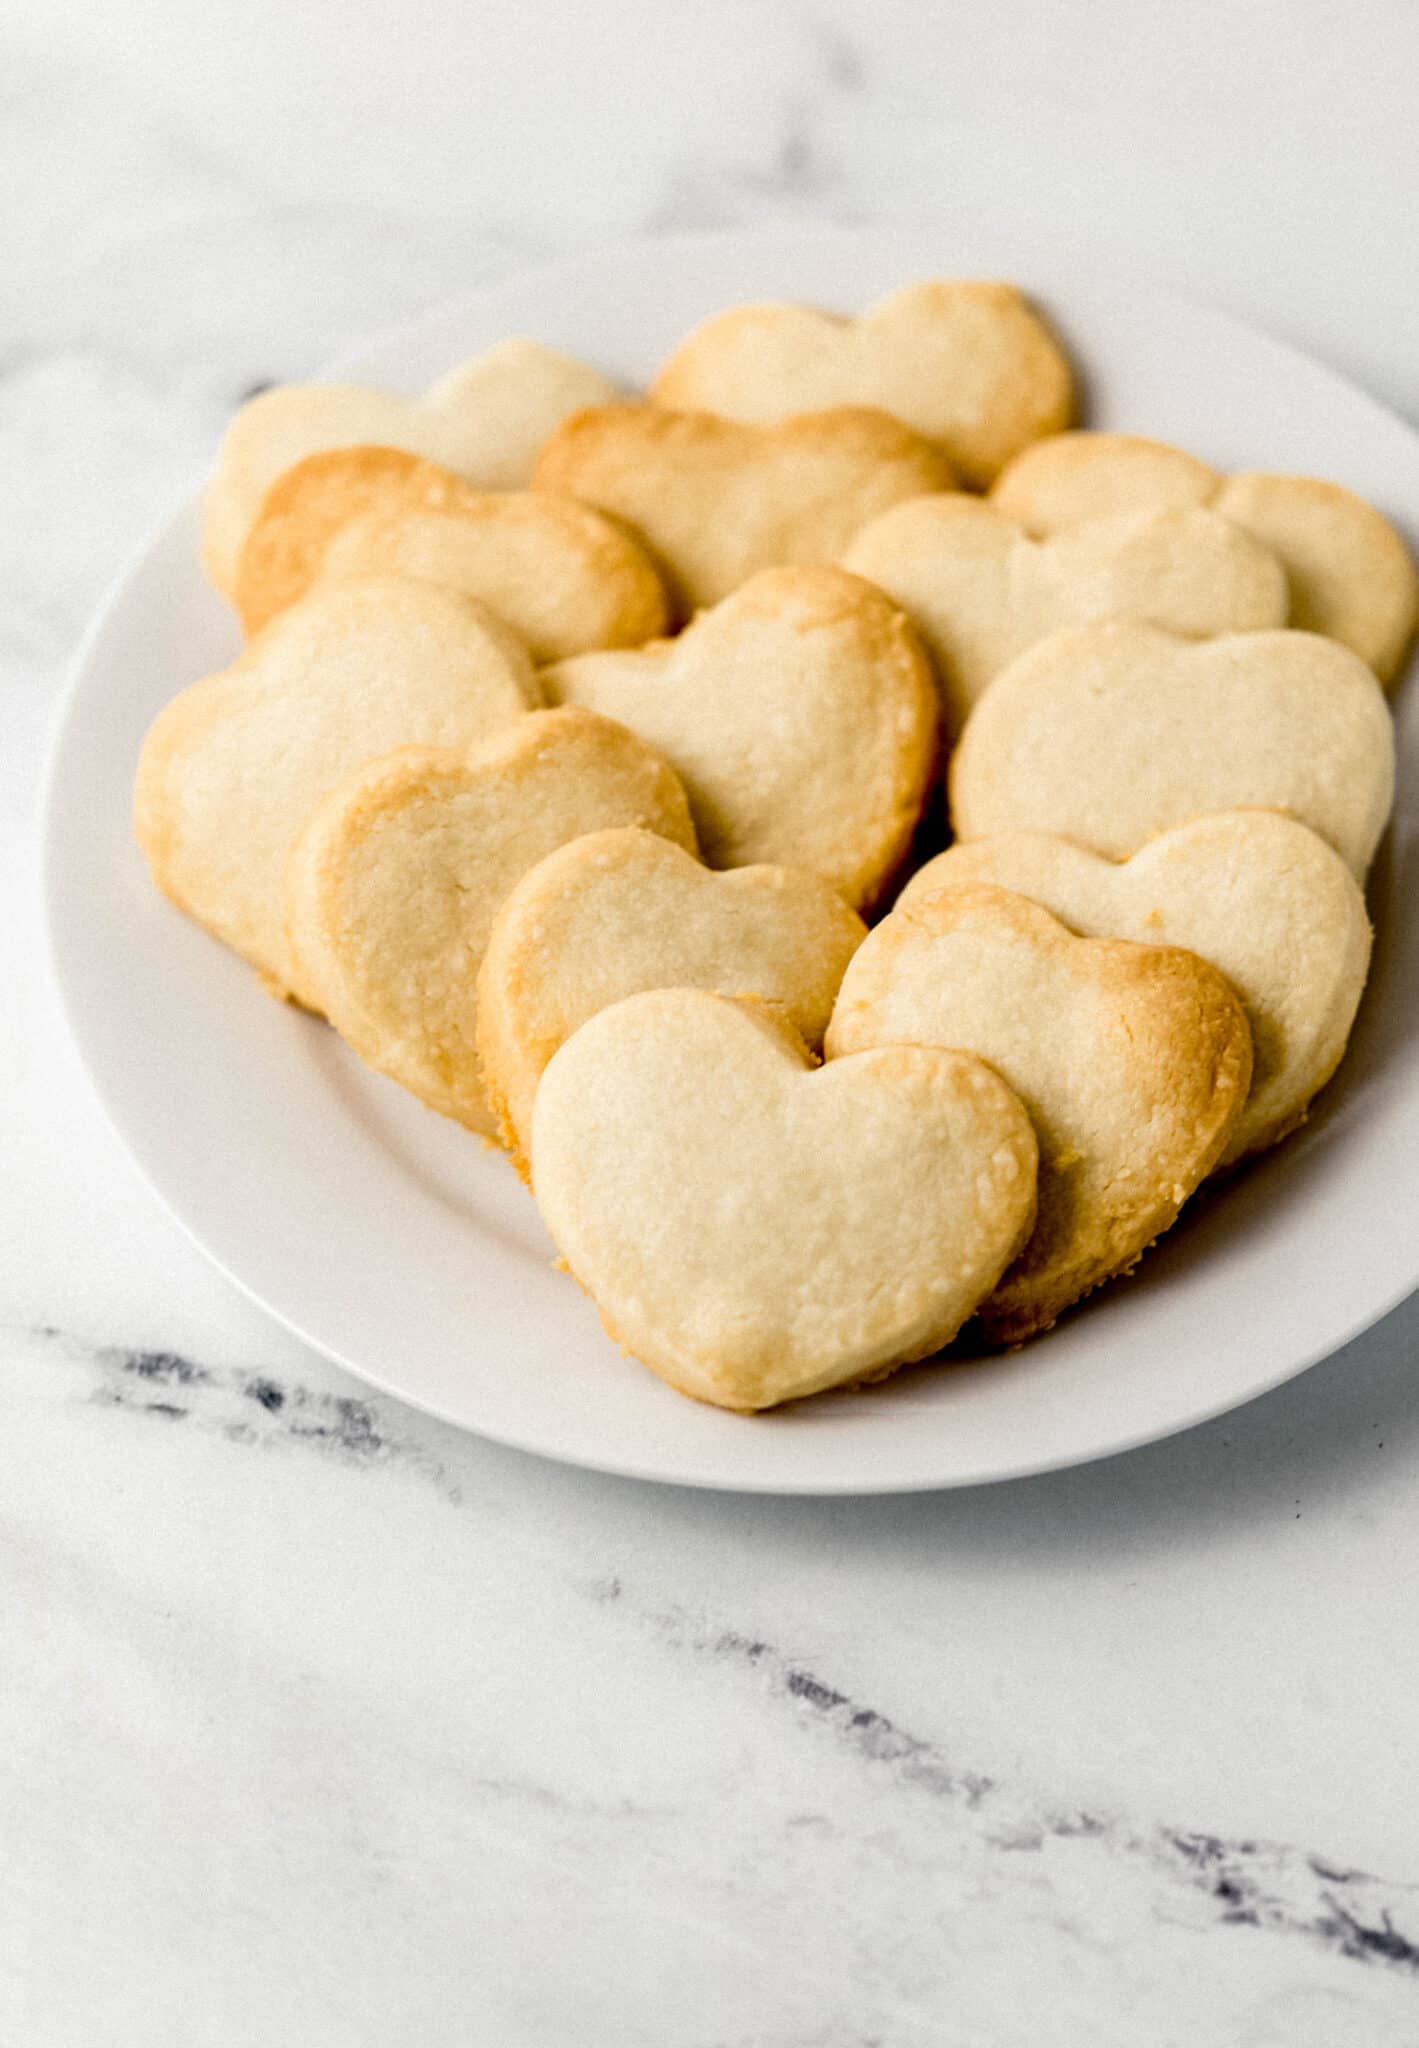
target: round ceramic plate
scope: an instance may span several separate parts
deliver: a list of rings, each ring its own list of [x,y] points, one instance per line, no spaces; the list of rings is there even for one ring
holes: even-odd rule
[[[564,1460],[660,1480],[731,1489],[851,1493],[962,1485],[1037,1472],[1123,1450],[1222,1413],[1301,1371],[1370,1324],[1419,1283],[1419,922],[1410,917],[1419,822],[1419,701],[1400,695],[1401,804],[1370,883],[1380,946],[1348,1063],[1305,1130],[1197,1210],[1124,1282],[1022,1353],[919,1367],[868,1393],[830,1396],[762,1418],[740,1418],[682,1400],[606,1340],[590,1302],[551,1266],[551,1248],[531,1201],[501,1158],[359,1065],[326,1027],[267,998],[251,972],[156,894],[130,833],[130,787],[143,731],[170,694],[237,653],[236,628],[199,573],[195,502],[156,535],[116,591],[85,645],[58,740],[46,826],[48,907],[55,969],[79,1048],[109,1115],[151,1185],[213,1261],[284,1324],[372,1385],[487,1436]],[[1064,334],[1086,378],[1088,423],[1172,439],[1223,467],[1313,472],[1354,486],[1402,524],[1419,514],[1419,439],[1327,369],[1230,320],[1139,285],[1059,272],[942,236],[793,233],[656,242],[522,279],[439,313],[358,355],[341,368],[407,393],[509,333],[540,337],[635,386],[690,324],[743,299],[792,298],[849,311],[920,275],[1012,274],[1035,295]]]

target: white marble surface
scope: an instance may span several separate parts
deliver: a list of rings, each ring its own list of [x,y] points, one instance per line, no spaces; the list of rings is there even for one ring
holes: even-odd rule
[[[8,967],[0,1013],[0,1612],[0,2038],[21,2048],[604,2048],[857,2048],[894,2043],[1317,2048],[1419,2043],[1419,1646],[1419,1302],[1293,1386],[1221,1424],[1099,1468],[989,1491],[892,1503],[780,1503],[677,1494],[535,1464],[368,1397],[238,1299],[146,1197],[102,1124],[66,1042],[41,964],[32,839],[40,765],[65,662],[105,583],[149,523],[195,478],[233,402],[475,282],[612,235],[784,219],[933,221],[1038,238],[1211,298],[1319,351],[1419,421],[1419,278],[1412,261],[1419,16],[1402,0],[1173,10],[1122,4],[557,4],[318,7],[130,0],[97,11],[10,0],[0,18],[0,471],[8,501],[0,579],[0,835]]]

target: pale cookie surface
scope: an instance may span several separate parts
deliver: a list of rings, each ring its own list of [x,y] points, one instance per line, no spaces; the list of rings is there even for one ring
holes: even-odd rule
[[[1200,637],[1286,625],[1288,606],[1286,574],[1271,551],[1215,512],[1192,507],[1095,521],[1046,541],[1034,541],[1022,527],[982,502],[959,494],[943,494],[906,502],[886,513],[856,536],[843,565],[874,582],[908,612],[935,659],[948,732],[955,734],[993,677],[1034,643],[1064,625],[1118,615],[1138,616],[1183,635]]]
[[[443,467],[397,449],[361,446],[318,452],[293,466],[272,484],[241,553],[234,600],[246,631],[252,633],[315,585],[392,572],[462,591],[486,604],[525,639],[536,661],[549,661],[598,647],[635,645],[668,629],[669,617],[663,584],[645,552],[624,531],[589,508],[541,492],[480,492]]]
[[[360,444],[392,445],[440,462],[486,491],[525,487],[537,450],[562,419],[578,408],[617,398],[617,387],[586,364],[530,340],[514,338],[497,345],[449,372],[418,399],[406,400],[372,387],[319,383],[282,384],[251,399],[236,414],[221,443],[203,502],[203,559],[210,579],[224,595],[232,595],[242,545],[272,482],[296,462],[319,449]]]
[[[995,508],[1041,538],[1089,521],[1154,510],[1208,505],[1223,480],[1214,468],[1175,446],[1138,435],[1077,429],[1052,438],[1048,443],[1022,451],[996,479],[989,497]]]
[[[541,1074],[558,1047],[593,1014],[624,997],[647,990],[687,987],[758,997],[781,1007],[810,1048],[820,1047],[843,971],[866,932],[863,923],[829,885],[805,870],[765,865],[712,874],[679,846],[643,830],[623,829],[590,834],[561,848],[525,875],[498,912],[479,975],[477,1040],[485,1087],[498,1109],[508,1147],[524,1165],[534,1099]]]
[[[1067,426],[1073,409],[1073,378],[1067,357],[1048,325],[1014,286],[991,282],[939,280],[913,284],[888,296],[857,318],[845,318],[800,305],[767,303],[729,309],[704,322],[678,345],[651,386],[656,403],[761,425],[794,413],[844,404],[878,406],[943,446],[966,482],[983,487],[1024,445]]]
[[[979,1061],[941,1049],[891,1048],[814,1069],[790,1025],[768,1009],[689,989],[636,995],[593,1016],[552,1058],[539,1089],[533,1117],[533,1183],[540,1210],[559,1249],[616,1340],[684,1394],[732,1409],[752,1410],[885,1373],[948,1343],[1023,1242],[1034,1212],[1035,1144],[1027,1115],[1005,1085]]]
[[[284,934],[282,890],[287,853],[311,812],[332,786],[358,766],[403,744],[466,748],[496,735],[540,702],[535,672],[523,646],[490,612],[453,592],[390,577],[319,592],[275,620],[230,668],[193,685],[165,706],[146,737],[136,774],[135,829],[156,881],[169,896],[260,969],[275,991],[310,1000],[290,958]]]
[[[1394,782],[1394,733],[1381,688],[1364,662],[1329,638],[1292,631],[1260,632],[1195,643],[1128,620],[1065,629],[1036,645],[997,677],[973,711],[950,763],[951,818],[957,838],[968,840],[1019,829],[1051,832],[1121,859],[1161,832],[1212,811],[1255,806],[1285,811],[1321,834],[1362,878],[1390,814]]]
[[[612,826],[639,826],[694,847],[684,790],[661,758],[626,729],[578,709],[536,712],[471,756],[444,750],[409,749],[374,762],[339,784],[310,818],[292,851],[285,880],[289,936],[303,979],[330,1021],[366,1063],[402,1084],[431,1107],[491,1136],[497,1125],[479,1080],[476,1050],[477,973],[495,914],[509,891],[527,870],[568,840]]]
[[[951,488],[956,478],[946,458],[933,444],[879,410],[844,408],[799,415],[774,426],[745,426],[702,413],[683,413],[630,404],[585,410],[567,421],[548,441],[533,470],[533,488],[574,496],[629,523],[674,581],[688,608],[715,604],[765,567],[791,563],[827,563],[839,559],[860,527],[902,499]]]
[[[1206,504],[1271,548],[1288,574],[1291,626],[1327,635],[1352,649],[1388,684],[1399,674],[1419,617],[1419,574],[1402,537],[1374,506],[1341,485],[1302,476],[1245,473],[1228,478],[1178,448],[1133,435],[1076,431],[1026,449],[1000,476],[991,495],[994,505],[1038,536],[1051,535],[1097,517]]]
[[[625,723],[662,751],[686,783],[705,860],[714,867],[767,862],[811,868],[858,908],[874,900],[907,851],[931,779],[936,743],[936,694],[928,658],[903,613],[870,585],[837,569],[765,570],[725,602],[696,618],[678,639],[635,651],[587,655],[545,670],[541,680],[549,701],[578,703]]]
[[[1360,655],[1385,684],[1396,680],[1405,663],[1419,615],[1419,574],[1404,542],[1389,521],[1364,499],[1336,484],[1304,477],[1240,474],[1226,480],[1213,502],[1217,511],[1270,547],[1285,564],[1291,589],[1291,625],[1333,637]]]
[[[987,1060],[1024,1102],[1034,1122],[1040,1150],[1038,1217],[1029,1243],[980,1312],[995,1338],[1012,1343],[1049,1327],[1064,1310],[1104,1280],[1131,1267],[1223,1155],[1245,1102],[1253,1058],[1243,1007],[1217,970],[1187,951],[1078,937],[1034,902],[993,887],[965,884],[929,894],[894,910],[869,937],[848,968],[827,1036],[829,1061],[882,1044],[935,1044],[966,1049]]]
[[[1363,895],[1343,861],[1309,829],[1275,812],[1240,810],[1209,815],[1162,834],[1125,862],[1115,863],[1063,839],[1021,831],[954,846],[920,869],[898,899],[898,910],[964,882],[992,884],[1030,898],[1081,935],[1187,948],[1220,969],[1242,1001],[1251,1028],[1254,1057],[1250,1095],[1221,1163],[1264,1149],[1294,1128],[1343,1055],[1366,978],[1372,940]]]

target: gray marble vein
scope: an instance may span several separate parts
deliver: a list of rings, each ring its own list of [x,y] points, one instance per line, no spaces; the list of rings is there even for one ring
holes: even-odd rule
[[[1329,1944],[1345,1957],[1419,1976],[1419,1882],[1393,1883],[1337,1866],[1318,1854],[1272,1842],[1236,1839],[1163,1825],[1141,1828],[1131,1821],[1033,1803],[993,1778],[951,1761],[936,1744],[904,1730],[869,1702],[860,1701],[772,1645],[727,1628],[708,1633],[689,1616],[673,1610],[638,1610],[635,1618],[661,1643],[747,1672],[806,1723],[868,1766],[879,1767],[904,1786],[970,1815],[982,1843],[1007,1854],[1039,1854],[1055,1844],[1112,1861],[1124,1856],[1161,1890],[1204,1900],[1219,1922]],[[627,1594],[619,1579],[592,1584],[593,1599],[620,1602]]]
[[[1195,1927],[1204,1921],[1312,1942],[1352,1962],[1419,1978],[1419,1882],[1392,1882],[1341,1865],[1317,1851],[1053,1804],[951,1757],[938,1742],[910,1731],[872,1703],[844,1690],[833,1677],[723,1619],[645,1601],[618,1576],[591,1579],[581,1589],[594,1608],[614,1608],[660,1650],[725,1669],[787,1713],[804,1740],[828,1743],[871,1775],[945,1808],[952,1828],[965,1831],[972,1853],[1007,1859],[1031,1857],[1051,1864],[1050,1885],[1057,1894],[1089,1890],[1092,1863],[1133,1868],[1153,1899],[1153,1912]],[[388,1401],[314,1389],[252,1367],[203,1363],[174,1352],[82,1346],[50,1326],[29,1333],[78,1374],[89,1403],[215,1433],[234,1444],[307,1451],[357,1467],[400,1464],[413,1470],[456,1506],[463,1490]],[[482,1777],[479,1793],[568,1812],[568,1799],[544,1784]],[[674,1811],[621,1800],[606,1805],[606,1815],[665,1818]]]

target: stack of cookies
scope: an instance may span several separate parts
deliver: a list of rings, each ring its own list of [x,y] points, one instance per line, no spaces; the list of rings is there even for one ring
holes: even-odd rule
[[[367,1063],[510,1154],[566,1263],[622,1346],[687,1395],[745,1412],[885,1375],[948,1344],[967,1321],[998,1345],[1031,1339],[1103,1282],[1132,1268],[1204,1180],[1284,1138],[1340,1063],[1366,978],[1371,938],[1362,885],[1393,803],[1394,747],[1387,701],[1419,614],[1415,566],[1382,513],[1337,484],[1274,474],[1222,475],[1188,452],[1136,436],[1074,430],[1074,373],[1057,336],[1009,285],[935,281],[908,286],[855,320],[773,303],[726,311],[687,337],[639,399],[535,342],[504,342],[411,402],[353,386],[284,386],[247,404],[225,437],[206,496],[205,567],[250,636],[238,661],[180,693],[152,725],[137,769],[136,830],[159,887],[253,965],[271,991],[323,1016]]]

